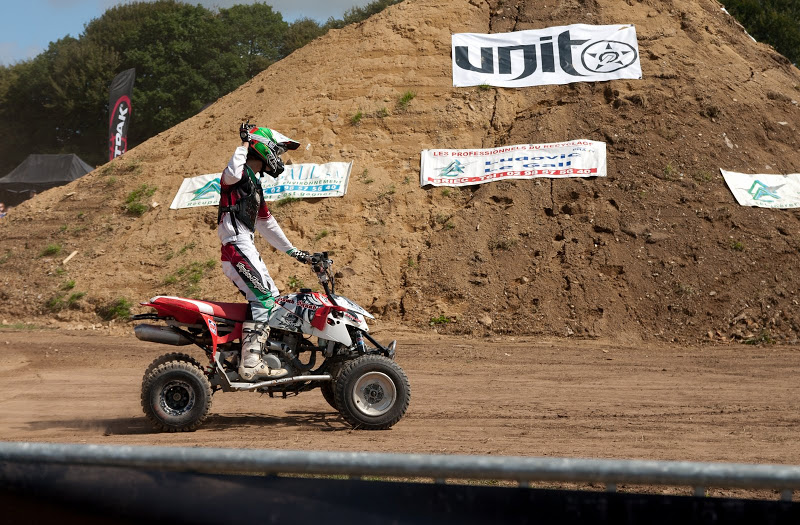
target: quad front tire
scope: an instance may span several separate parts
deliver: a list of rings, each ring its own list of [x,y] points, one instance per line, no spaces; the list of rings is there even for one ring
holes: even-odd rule
[[[390,428],[404,416],[410,401],[410,385],[406,375],[399,365],[387,357],[376,355],[365,355],[347,363],[343,366],[334,386],[336,406],[347,422],[357,429],[382,430]]]
[[[202,370],[193,363],[181,360],[173,360],[158,365],[143,379],[141,401],[144,413],[157,429],[170,432],[195,431],[207,417],[211,405],[212,393],[210,382]]]

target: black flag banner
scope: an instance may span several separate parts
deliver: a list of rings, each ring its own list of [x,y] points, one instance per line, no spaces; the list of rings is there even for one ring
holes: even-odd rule
[[[109,138],[109,161],[113,159],[127,151],[127,137],[131,115],[131,102],[132,92],[135,76],[135,69],[131,68],[118,74],[113,80],[110,87],[109,109],[110,113]]]

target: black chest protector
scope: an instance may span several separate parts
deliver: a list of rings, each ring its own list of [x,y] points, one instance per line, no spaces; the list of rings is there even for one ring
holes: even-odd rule
[[[229,194],[227,199],[221,199],[218,211],[218,224],[222,219],[223,213],[227,212],[232,213],[235,218],[247,227],[250,232],[255,231],[255,224],[259,210],[263,201],[263,191],[259,181],[250,167],[245,165],[243,175],[240,181],[226,190]],[[236,224],[236,220],[232,220],[233,228],[238,236],[239,232]],[[226,201],[230,203],[232,200],[236,201],[232,204],[223,207],[222,203]]]

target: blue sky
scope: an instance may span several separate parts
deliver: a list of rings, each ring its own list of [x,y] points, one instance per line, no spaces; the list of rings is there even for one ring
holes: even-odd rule
[[[49,43],[69,35],[77,38],[83,31],[84,25],[93,19],[99,17],[110,7],[127,2],[123,0],[2,0],[2,17],[0,17],[0,64],[9,65],[35,56],[46,49]],[[364,6],[371,0],[264,0],[283,15],[284,20],[291,21],[301,17],[307,17],[323,22],[332,16],[341,17],[344,11],[354,6]],[[210,8],[254,3],[254,0],[187,0],[187,3],[203,5]]]

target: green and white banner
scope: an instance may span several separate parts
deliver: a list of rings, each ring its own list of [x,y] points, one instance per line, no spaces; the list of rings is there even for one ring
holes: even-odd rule
[[[339,197],[346,193],[353,162],[332,162],[324,164],[291,164],[285,166],[285,171],[276,180],[268,176],[260,178],[264,193],[265,201],[275,201],[285,197],[304,198]],[[189,208],[203,206],[217,206],[220,199],[220,173],[202,175],[184,179],[169,209]]]
[[[785,175],[773,174],[745,174],[727,171],[720,169],[726,183],[739,204],[743,206],[752,206],[768,208],[800,208],[800,174],[789,174]]]
[[[499,180],[514,179],[583,177],[606,176],[606,143],[582,139],[563,143],[528,144],[505,146],[486,149],[472,149],[452,150],[446,149],[422,150],[421,157],[420,186],[449,186],[453,187],[482,184]]]

